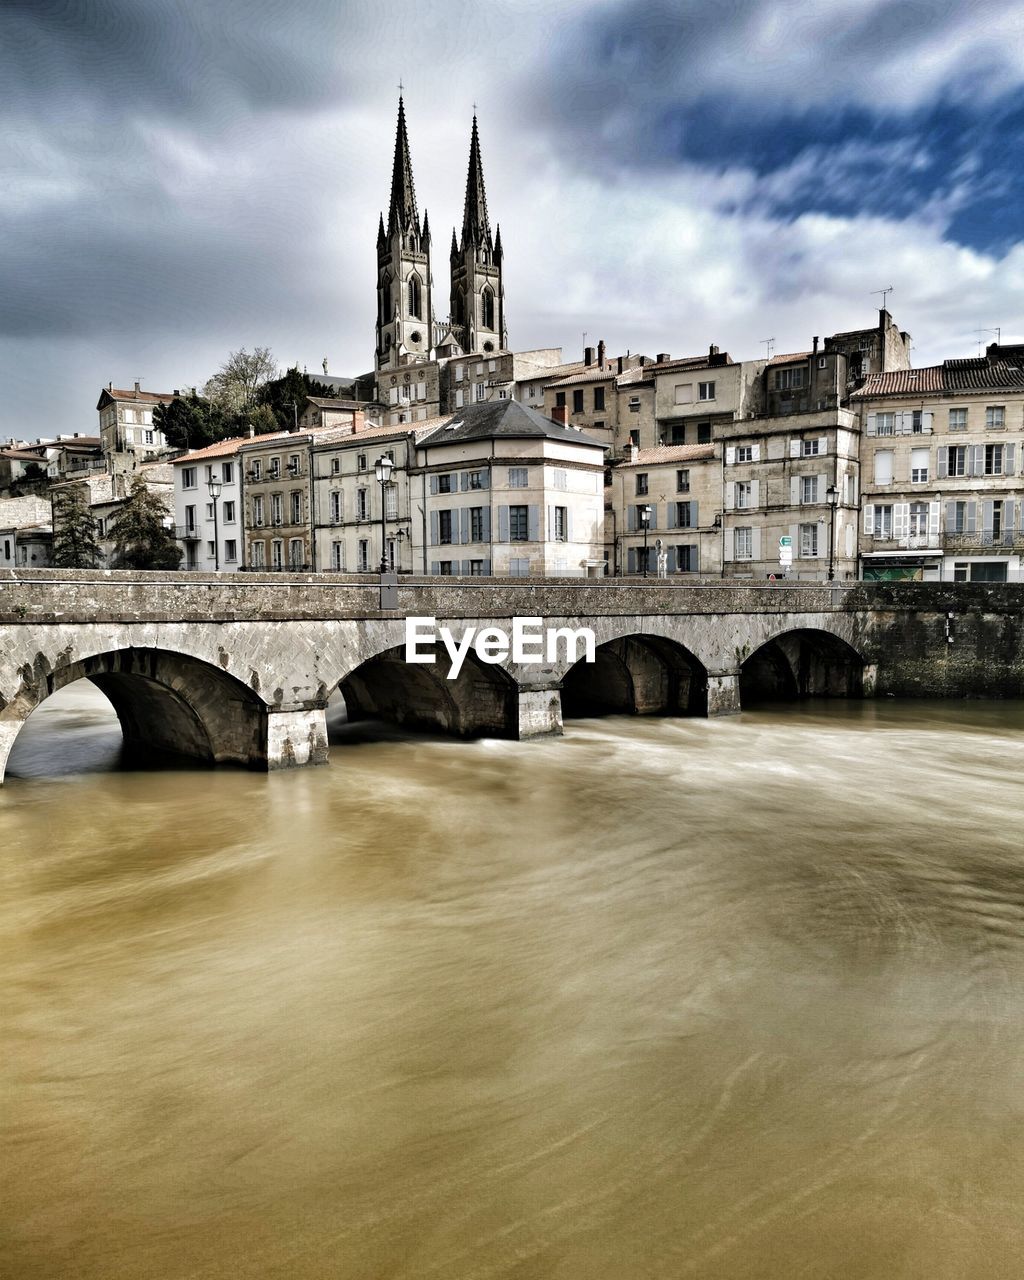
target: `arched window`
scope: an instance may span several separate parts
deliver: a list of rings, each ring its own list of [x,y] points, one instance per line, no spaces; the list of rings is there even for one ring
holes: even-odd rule
[[[422,318],[422,289],[419,277],[415,274],[409,278],[408,287],[408,309],[410,317],[418,319]]]
[[[387,324],[391,318],[391,278],[389,274],[385,273],[381,280],[380,291],[380,319],[382,325]]]
[[[453,311],[453,319],[455,324],[460,326],[465,324],[465,297],[461,288],[455,292]]]
[[[494,330],[494,293],[486,286],[481,296],[481,327],[490,330]]]

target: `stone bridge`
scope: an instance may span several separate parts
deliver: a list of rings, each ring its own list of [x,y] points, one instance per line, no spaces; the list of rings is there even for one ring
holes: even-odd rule
[[[45,697],[83,677],[106,693],[119,718],[129,759],[167,752],[269,769],[327,761],[326,706],[339,689],[351,719],[373,716],[458,734],[523,738],[560,732],[565,717],[615,711],[638,714],[723,715],[764,697],[901,695],[905,696],[1024,696],[1024,588],[960,584],[692,585],[634,580],[404,579],[391,588],[365,576],[142,574],[112,571],[0,570],[0,780],[20,727]],[[562,648],[553,662],[488,664],[471,654],[456,680],[448,680],[445,653],[436,666],[408,664],[404,655],[406,616],[431,616],[460,635],[469,626],[510,628],[513,617],[541,617],[544,627],[591,628],[597,643],[595,663],[574,662]]]

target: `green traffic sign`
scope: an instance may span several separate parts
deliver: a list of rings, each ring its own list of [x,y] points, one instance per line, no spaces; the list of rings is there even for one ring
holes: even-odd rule
[[[780,547],[792,547],[792,540],[791,536],[782,535],[784,536],[780,536],[779,543]]]

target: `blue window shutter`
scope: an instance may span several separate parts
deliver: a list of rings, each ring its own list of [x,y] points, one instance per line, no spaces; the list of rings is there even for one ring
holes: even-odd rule
[[[491,539],[491,510],[489,506],[485,506],[482,510],[482,540],[489,543]]]
[[[539,525],[539,508],[536,504],[528,506],[528,540],[532,542],[538,541],[540,532]]]
[[[481,485],[485,489],[490,487],[490,475],[488,469],[483,469],[478,473],[480,477]]]
[[[439,544],[438,512],[432,511],[430,514],[430,545],[435,546]]]
[[[461,536],[461,541],[464,545],[470,541],[470,513],[469,508],[462,508],[460,516]]]
[[[549,541],[553,540],[555,535],[555,507],[550,504],[547,508],[547,518],[546,539]]]
[[[937,450],[937,477],[942,478],[946,477],[948,473],[948,446],[940,446]]]
[[[440,569],[439,568],[439,562],[431,562],[431,576],[439,576]]]
[[[698,501],[691,501],[689,505],[690,528],[699,528]]]
[[[668,504],[667,517],[667,522],[666,526],[669,530],[677,527],[677,516],[679,504],[670,501]]]
[[[469,472],[463,472],[460,476],[460,487],[462,491],[468,491],[469,485]]]
[[[671,574],[677,572],[677,550],[674,545],[670,545],[667,549],[667,571]]]
[[[637,526],[637,509],[635,505],[631,504],[627,508],[627,529],[631,531],[635,530]]]
[[[1003,475],[1014,475],[1014,443],[1009,443],[1004,446],[1003,469]]]
[[[488,577],[491,573],[491,562],[488,558],[482,561],[482,574]]]
[[[977,532],[976,523],[977,502],[971,501],[966,504],[966,513],[967,527],[966,532],[973,533]]]
[[[506,505],[500,505],[498,511],[498,529],[499,527],[498,540],[501,542],[509,542],[509,507]]]
[[[692,572],[700,572],[699,547],[699,542],[691,546],[690,555],[690,568]]]
[[[471,572],[471,563],[468,559],[461,562],[461,571],[463,576],[470,576]]]
[[[630,547],[627,551],[627,572],[631,575],[635,574],[637,570],[637,552],[635,548]]]
[[[658,503],[650,503],[651,511],[649,527],[651,530],[655,530],[659,526],[657,525]]]
[[[438,478],[436,474],[430,476],[430,494],[437,494],[438,490]]]

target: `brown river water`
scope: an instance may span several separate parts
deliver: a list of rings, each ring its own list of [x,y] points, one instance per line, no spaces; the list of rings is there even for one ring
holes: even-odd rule
[[[11,1280],[625,1280],[695,1276],[715,1280],[994,1280],[1024,1276],[1024,704],[887,702],[782,705],[719,721],[614,718],[573,722],[563,739],[523,744],[416,737],[377,727],[339,728],[330,767],[267,776],[232,770],[120,771],[118,732],[99,694],[77,685],[42,706],[19,739],[0,798],[0,1274]]]

